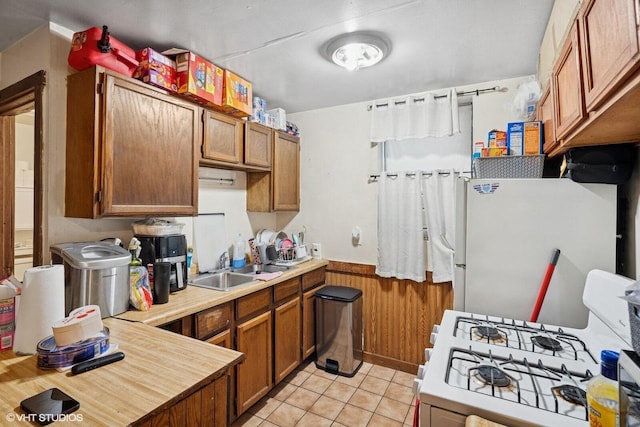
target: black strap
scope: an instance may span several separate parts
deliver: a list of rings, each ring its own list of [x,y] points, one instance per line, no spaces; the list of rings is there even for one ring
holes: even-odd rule
[[[619,171],[620,167],[619,165],[592,164],[580,163],[575,163],[567,162],[567,170],[579,170],[590,169],[595,171],[597,170],[603,172],[611,172],[615,173]]]

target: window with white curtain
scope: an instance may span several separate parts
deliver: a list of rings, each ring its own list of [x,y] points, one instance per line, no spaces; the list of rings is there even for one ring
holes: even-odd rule
[[[380,144],[382,151],[382,171],[390,172],[401,171],[428,171],[442,169],[452,169],[463,172],[471,170],[473,146],[472,141],[472,103],[459,104],[460,133],[451,136],[437,137],[429,137],[417,139],[408,139],[397,141],[386,141]]]

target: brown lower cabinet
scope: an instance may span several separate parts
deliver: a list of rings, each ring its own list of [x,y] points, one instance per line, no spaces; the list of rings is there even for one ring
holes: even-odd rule
[[[301,363],[301,307],[300,298],[297,296],[275,309],[275,381],[277,383],[281,381]]]
[[[228,375],[223,375],[190,395],[174,404],[168,408],[137,425],[144,427],[169,426],[169,427],[180,426],[224,426],[228,424],[228,406],[227,402],[228,388]]]
[[[229,395],[229,421],[233,421],[263,397],[315,351],[315,320],[314,295],[325,283],[325,268],[322,267],[237,299],[196,313],[163,326],[163,328],[244,353],[246,357],[228,376],[230,380],[226,390]]]
[[[302,359],[309,357],[315,352],[315,294],[321,287],[316,288],[303,293],[302,300]]]
[[[237,366],[236,375],[237,386],[236,391],[237,398],[236,403],[236,412],[239,416],[266,394],[272,386],[272,315],[269,311],[237,325],[236,330],[237,350],[245,354],[247,358]]]

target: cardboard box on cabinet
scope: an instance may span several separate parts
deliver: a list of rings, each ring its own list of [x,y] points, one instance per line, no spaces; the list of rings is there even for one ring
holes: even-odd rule
[[[175,56],[177,72],[177,92],[199,103],[215,107],[221,107],[223,99],[223,80],[224,70],[202,57],[192,52],[183,52]]]
[[[247,117],[252,115],[252,84],[232,72],[228,70],[224,70],[224,84],[223,109],[230,114],[239,117]]]
[[[273,119],[273,128],[280,130],[286,130],[286,111],[281,108],[277,108],[266,111],[271,115]]]
[[[136,58],[140,63],[134,74],[134,77],[147,83],[173,92],[177,92],[176,71],[176,66],[175,61],[164,55],[150,48],[145,48],[136,52]]]

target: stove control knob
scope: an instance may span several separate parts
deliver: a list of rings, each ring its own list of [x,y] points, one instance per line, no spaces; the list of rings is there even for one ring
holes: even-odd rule
[[[430,336],[430,342],[433,346],[436,342],[438,334],[432,332]]]
[[[425,354],[425,362],[428,362],[430,360],[432,353],[433,349],[431,348],[426,348],[424,352]]]
[[[426,368],[425,365],[419,365],[418,371],[417,374],[417,378],[419,379],[423,379],[424,377],[425,372]]]
[[[440,328],[440,325],[436,324],[435,324],[432,329],[433,334],[434,333],[438,333]]]
[[[412,385],[412,390],[415,397],[418,399],[422,382],[422,381],[423,380],[415,378]]]

